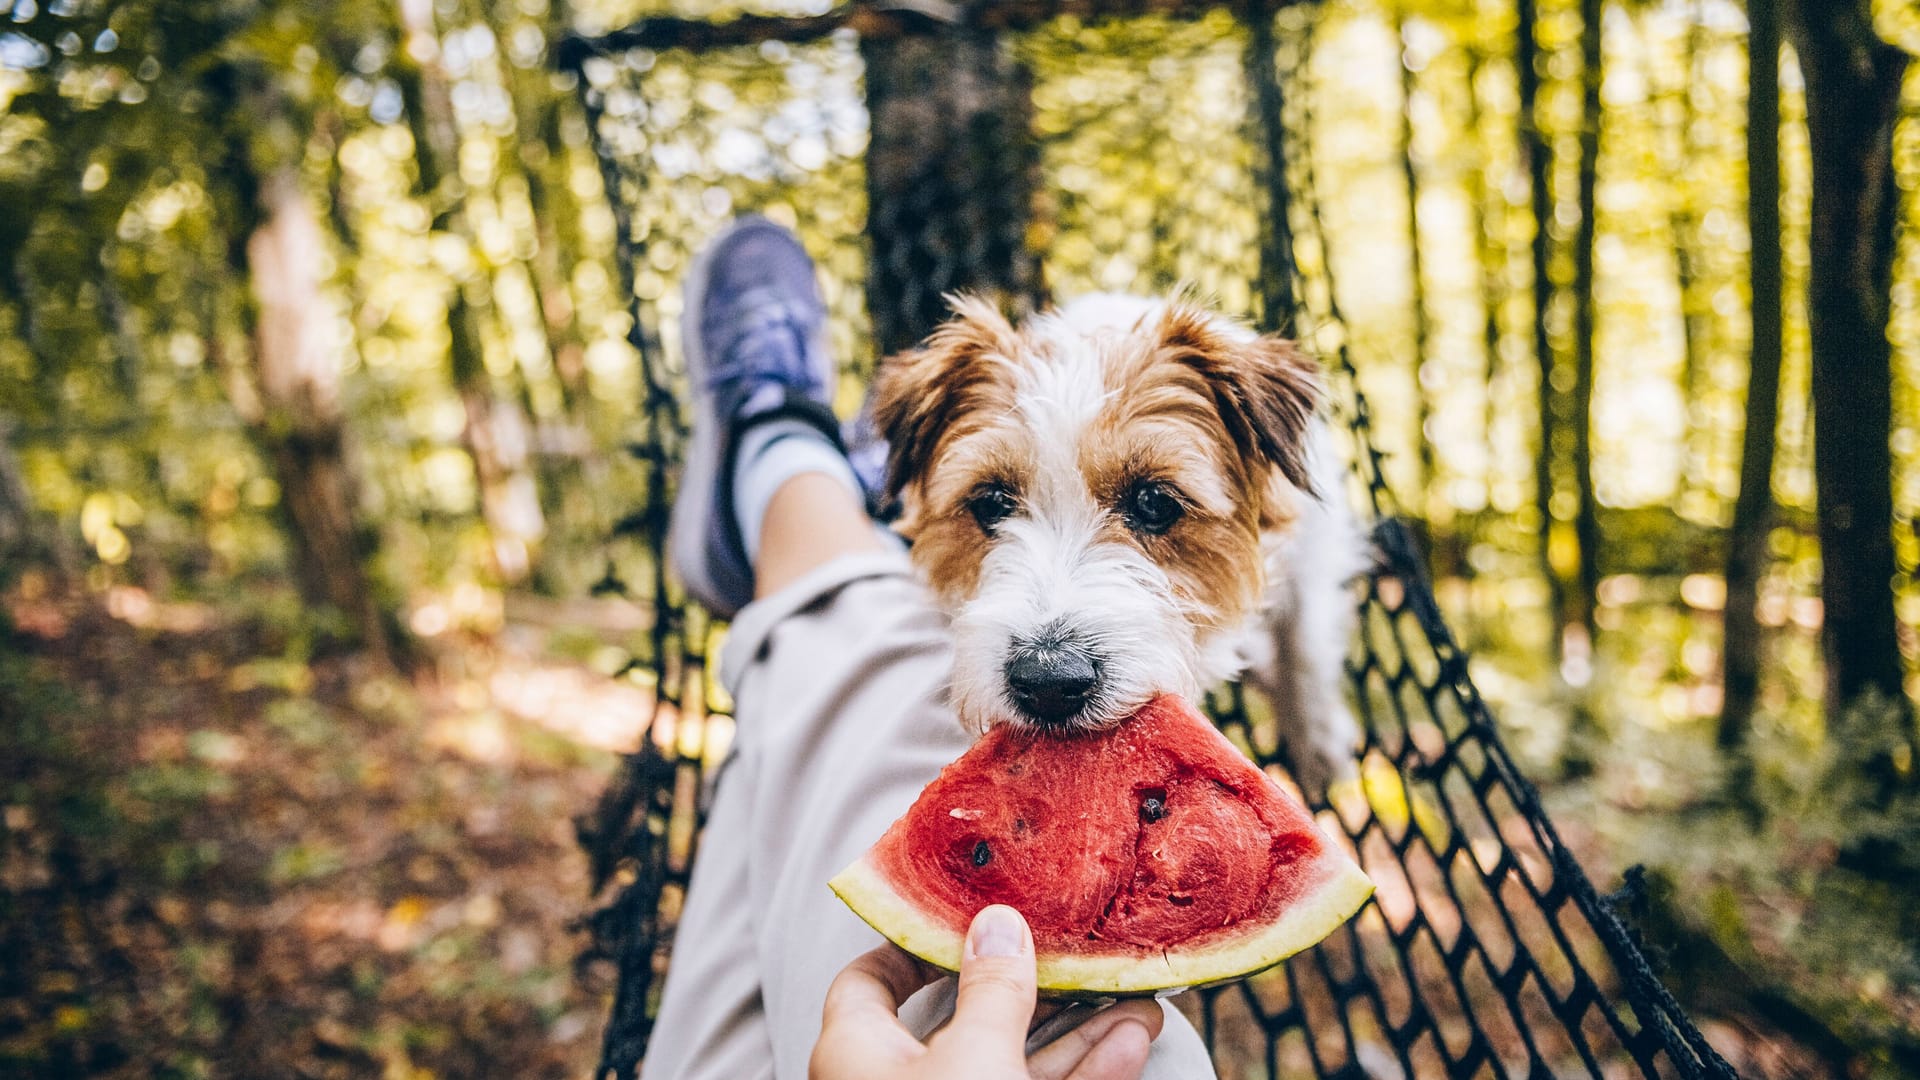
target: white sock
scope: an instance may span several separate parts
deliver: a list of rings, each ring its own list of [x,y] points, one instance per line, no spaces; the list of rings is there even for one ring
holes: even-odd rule
[[[772,497],[787,480],[804,473],[820,473],[840,480],[859,503],[865,497],[846,457],[815,426],[798,419],[773,419],[750,428],[742,437],[736,455],[733,475],[732,506],[749,560],[757,560],[765,514]]]

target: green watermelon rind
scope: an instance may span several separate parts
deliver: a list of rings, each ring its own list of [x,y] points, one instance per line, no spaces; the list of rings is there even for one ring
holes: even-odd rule
[[[1224,939],[1191,950],[1172,945],[1158,957],[1118,955],[1041,955],[1036,960],[1039,993],[1051,997],[1119,997],[1156,995],[1236,980],[1257,974],[1318,943],[1357,913],[1374,891],[1373,883],[1353,860],[1329,842],[1311,868],[1292,871],[1321,881],[1267,923],[1242,922]],[[958,971],[966,930],[934,919],[898,892],[868,854],[829,881],[829,886],[860,918],[899,947],[942,970]]]

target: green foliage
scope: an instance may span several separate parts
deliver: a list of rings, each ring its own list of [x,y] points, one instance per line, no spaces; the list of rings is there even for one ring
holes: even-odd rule
[[[365,512],[384,525],[377,553],[390,581],[437,583],[487,577],[486,539],[475,531],[473,470],[460,444],[465,422],[444,362],[447,292],[459,287],[484,310],[488,368],[504,394],[527,402],[539,435],[583,449],[615,442],[630,399],[621,392],[620,311],[602,255],[608,240],[605,208],[578,201],[598,192],[571,88],[546,74],[546,40],[561,31],[544,2],[440,5],[463,138],[459,189],[478,241],[466,252],[426,228],[430,214],[409,190],[414,147],[399,108],[397,7],[384,3],[18,4],[0,27],[0,201],[5,261],[0,288],[0,412],[22,425],[13,442],[36,497],[92,547],[100,580],[123,577],[195,590],[283,570],[289,552],[280,534],[278,477],[247,431],[258,395],[249,385],[249,284],[238,262],[256,215],[258,179],[281,162],[297,166],[333,225],[325,281],[329,360],[350,373],[345,389]],[[555,458],[556,473],[598,479],[560,497],[559,572],[622,510],[614,491],[594,497],[607,465]]]

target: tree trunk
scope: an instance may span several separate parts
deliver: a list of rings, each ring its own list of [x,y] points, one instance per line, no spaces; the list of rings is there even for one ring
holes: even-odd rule
[[[556,94],[538,111],[539,137],[522,143],[521,160],[528,186],[530,206],[536,223],[537,247],[530,264],[550,355],[567,404],[567,411],[576,417],[585,408],[585,345],[577,320],[568,264],[562,261],[569,244],[562,237],[559,222],[576,211],[565,178],[566,147],[560,134],[562,99]]]
[[[1471,143],[1478,153],[1477,167],[1470,172],[1469,196],[1473,214],[1483,311],[1482,344],[1484,353],[1482,378],[1485,394],[1482,412],[1482,438],[1489,464],[1484,471],[1484,512],[1490,512],[1495,504],[1496,470],[1491,464],[1495,459],[1493,441],[1498,409],[1494,394],[1501,361],[1505,269],[1509,251],[1505,235],[1505,196],[1496,196],[1492,178],[1495,166],[1482,131],[1483,118],[1479,86],[1484,68],[1484,55],[1476,45],[1470,49],[1465,79],[1468,104],[1467,124]],[[1462,573],[1472,573],[1469,563],[1462,559]]]
[[[1436,505],[1450,518],[1450,506],[1444,498],[1434,499],[1439,486],[1437,458],[1431,433],[1432,403],[1424,373],[1429,362],[1431,323],[1425,292],[1425,277],[1418,208],[1420,193],[1418,170],[1415,160],[1413,113],[1416,82],[1413,70],[1404,60],[1405,50],[1411,47],[1403,20],[1396,29],[1403,50],[1400,68],[1400,162],[1407,200],[1409,298],[1412,327],[1412,372],[1415,407],[1415,455],[1419,468],[1419,478],[1414,486],[1419,527],[1435,573],[1445,578],[1457,574],[1460,560],[1449,531],[1445,535],[1436,519]]]
[[[1692,411],[1701,399],[1703,381],[1712,377],[1706,354],[1710,339],[1705,307],[1695,293],[1699,274],[1695,254],[1698,229],[1697,214],[1687,189],[1679,188],[1680,193],[1669,215],[1669,227],[1675,254],[1675,267],[1681,319],[1683,358],[1681,381],[1682,399]],[[1705,79],[1698,60],[1703,46],[1705,17],[1698,0],[1686,9],[1689,22],[1680,77],[1675,89],[1680,103],[1680,133],[1676,154],[1668,172],[1674,177],[1689,175],[1698,155],[1693,132],[1697,121],[1692,89]],[[1702,415],[1690,412],[1688,444],[1689,456],[1708,454],[1700,433],[1713,427]],[[1764,5],[1771,0],[1753,0]]]
[[[1574,367],[1570,409],[1573,431],[1572,467],[1576,496],[1574,527],[1578,552],[1577,580],[1570,607],[1570,622],[1579,626],[1590,644],[1594,637],[1601,540],[1592,469],[1592,409],[1597,321],[1595,250],[1597,235],[1596,187],[1602,113],[1601,90],[1603,54],[1603,0],[1581,0],[1583,102],[1578,165],[1578,201],[1579,223],[1574,243]]]
[[[1291,223],[1291,201],[1286,172],[1286,140],[1283,93],[1276,68],[1278,46],[1274,30],[1275,13],[1264,5],[1255,7],[1248,16],[1249,32],[1245,63],[1254,90],[1252,128],[1260,148],[1260,183],[1267,200],[1262,220],[1259,292],[1261,303],[1260,327],[1269,333],[1293,330],[1296,316],[1295,269]]]
[[[1760,585],[1769,562],[1769,537],[1773,515],[1772,480],[1778,419],[1780,370],[1782,363],[1782,288],[1779,133],[1779,22],[1774,0],[1749,0],[1748,130],[1747,134],[1751,315],[1750,358],[1740,477],[1726,551],[1723,656],[1723,702],[1717,735],[1721,748],[1736,752],[1744,745],[1758,700],[1763,636],[1757,617]]]
[[[475,467],[482,515],[490,533],[496,573],[508,584],[525,580],[546,527],[531,466],[530,426],[517,401],[496,392],[485,364],[481,314],[470,291],[485,295],[486,271],[475,265],[468,280],[455,282],[448,301],[450,367],[453,381],[465,409],[464,444]],[[416,144],[417,192],[433,211],[431,230],[458,236],[476,261],[480,256],[461,208],[466,194],[458,173],[459,140],[450,87],[442,65],[431,0],[398,0],[408,62],[396,65],[410,126]]]
[[[1536,508],[1540,569],[1548,586],[1552,624],[1551,647],[1558,657],[1568,616],[1565,584],[1553,558],[1555,465],[1560,439],[1554,383],[1555,351],[1548,329],[1553,290],[1550,269],[1554,205],[1550,182],[1553,155],[1542,127],[1538,105],[1541,61],[1537,39],[1537,0],[1516,0],[1515,64],[1519,102],[1520,140],[1527,164],[1534,230],[1531,242],[1533,321],[1533,349],[1538,367],[1537,406],[1540,450],[1536,463]]]
[[[251,322],[252,352],[260,406],[254,427],[278,477],[295,551],[295,576],[307,604],[333,608],[352,621],[364,646],[385,662],[393,659],[386,625],[363,561],[367,546],[355,520],[356,482],[345,455],[339,363],[326,348],[318,317],[322,310],[318,272],[325,252],[315,206],[301,189],[295,168],[283,165],[258,185],[259,216],[244,244],[244,261],[250,277],[255,304]]]
[[[1035,302],[1040,288],[1037,264],[1026,246],[1038,161],[1030,130],[1030,78],[1003,41],[990,32],[958,31],[862,41],[872,138],[867,157],[871,254],[868,295],[876,342],[883,355],[914,346],[948,314],[944,294],[958,290],[998,292],[1015,301]]]
[[[1891,144],[1908,56],[1876,36],[1867,2],[1825,3],[1799,0],[1789,29],[1805,76],[1812,169],[1809,302],[1816,486],[1823,571],[1823,644],[1828,720],[1843,740],[1847,707],[1869,692],[1903,702],[1903,664],[1896,637],[1890,443],[1892,375],[1888,328],[1898,203]]]

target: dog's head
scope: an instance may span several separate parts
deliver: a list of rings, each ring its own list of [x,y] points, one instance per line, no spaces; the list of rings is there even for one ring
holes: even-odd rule
[[[1289,342],[1253,333],[1190,302],[1093,296],[1014,328],[992,305],[972,298],[955,300],[955,314],[920,350],[887,360],[876,378],[875,417],[890,446],[888,488],[902,503],[901,532],[913,541],[913,559],[953,618],[956,644],[953,699],[962,720],[978,730],[1003,719],[1062,730],[1117,721],[1161,691],[1194,697],[1234,668],[1230,653],[1264,593],[1267,543],[1311,489],[1304,442],[1322,392],[1318,367]]]

